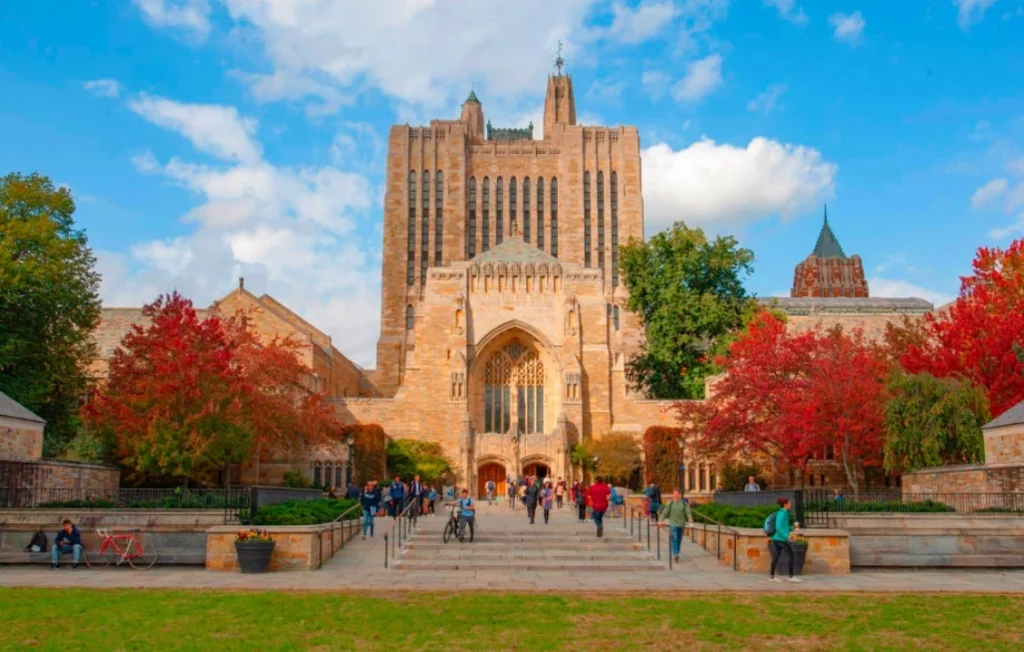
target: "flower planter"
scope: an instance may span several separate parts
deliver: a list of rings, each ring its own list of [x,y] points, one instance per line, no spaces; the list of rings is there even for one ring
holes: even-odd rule
[[[802,575],[803,568],[805,563],[809,545],[805,542],[789,541],[794,553],[794,575]],[[778,572],[785,572],[784,569],[788,569],[788,553],[783,551],[780,556],[777,568]],[[774,552],[775,541],[769,541],[768,547],[770,552]]]
[[[239,566],[242,573],[265,573],[268,569],[275,545],[275,541],[263,541],[243,542],[235,541],[235,547]]]

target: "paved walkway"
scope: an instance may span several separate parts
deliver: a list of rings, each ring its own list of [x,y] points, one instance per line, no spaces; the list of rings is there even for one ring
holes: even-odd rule
[[[769,583],[765,576],[734,572],[730,566],[721,564],[711,555],[686,539],[683,549],[683,562],[675,567],[632,572],[594,572],[570,570],[543,572],[495,569],[464,571],[411,571],[384,567],[384,532],[391,537],[393,520],[378,519],[377,537],[363,541],[358,536],[318,571],[243,575],[239,573],[207,571],[196,567],[156,567],[145,572],[124,568],[93,570],[83,567],[73,572],[68,565],[55,572],[44,566],[0,566],[0,586],[123,588],[271,589],[290,590],[443,590],[575,591],[776,592],[1024,592],[1024,571],[971,570],[927,571],[858,571],[846,576],[808,575],[801,584]],[[511,511],[505,504],[480,505],[478,520],[481,531],[520,530],[528,527],[524,510]],[[446,513],[420,519],[416,540],[428,540],[433,535],[440,541]],[[531,527],[576,529],[580,527],[568,508],[553,513],[550,526],[539,523]],[[606,521],[606,537],[618,530],[618,536],[623,537],[621,520]],[[449,546],[471,545],[454,542]]]

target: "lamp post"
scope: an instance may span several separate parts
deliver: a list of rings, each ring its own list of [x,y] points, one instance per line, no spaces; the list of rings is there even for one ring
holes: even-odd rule
[[[599,459],[599,456],[595,455],[594,457],[593,455],[593,468],[596,474],[596,471]],[[593,482],[593,477],[592,480]]]
[[[352,484],[353,478],[353,457],[354,435],[350,433],[346,437],[347,451],[347,462],[346,467],[347,482]]]
[[[684,449],[684,440],[682,436],[678,437],[676,442],[679,449],[679,480],[678,484],[681,495],[685,496],[685,474]]]

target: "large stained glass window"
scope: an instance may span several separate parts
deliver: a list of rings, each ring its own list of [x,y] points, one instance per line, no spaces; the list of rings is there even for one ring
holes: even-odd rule
[[[514,396],[518,429],[522,434],[544,433],[544,366],[536,353],[518,340],[513,340],[492,356],[485,366],[484,391],[484,432],[506,432],[511,428]]]

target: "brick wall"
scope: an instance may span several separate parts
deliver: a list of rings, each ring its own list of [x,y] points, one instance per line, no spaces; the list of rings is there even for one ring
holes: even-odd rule
[[[721,553],[720,562],[732,566],[736,554],[735,567],[738,572],[769,574],[771,555],[768,545],[768,537],[758,529],[742,528],[721,529],[721,536],[717,526],[711,525],[695,524],[693,528],[695,541],[707,550],[717,555]],[[809,540],[808,550],[802,574],[850,574],[850,536],[846,531],[830,529],[814,529],[800,532]],[[780,565],[785,569],[785,560],[780,560]],[[781,575],[787,571],[777,569],[777,573]]]

